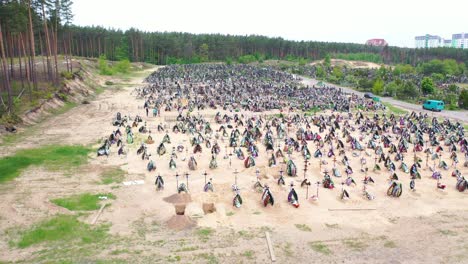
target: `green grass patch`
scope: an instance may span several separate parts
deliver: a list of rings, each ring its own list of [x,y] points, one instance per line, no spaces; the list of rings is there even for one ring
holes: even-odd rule
[[[254,259],[254,251],[250,250],[246,250],[248,251],[243,252],[241,255],[249,259]]]
[[[125,178],[126,172],[120,168],[116,167],[114,167],[104,171],[101,175],[101,183],[103,184],[122,183]]]
[[[321,109],[317,107],[312,107],[314,108],[311,108],[306,111],[304,111],[306,116],[314,116],[316,113],[321,111]]]
[[[383,102],[383,103],[387,108],[389,111],[395,114],[400,115],[408,113],[406,110],[396,107],[389,103]]]
[[[226,216],[233,216],[235,213],[232,211],[228,212],[227,211]]]
[[[440,233],[447,236],[457,236],[457,232],[450,230],[439,230]]]
[[[308,225],[304,224],[295,224],[296,228],[302,231],[309,232],[313,231],[312,230]]]
[[[338,224],[334,223],[336,224],[331,224],[325,223],[325,225],[327,228],[334,229],[339,229],[340,228]]]
[[[74,195],[64,198],[55,199],[50,201],[57,205],[68,209],[72,211],[89,211],[96,210],[100,208],[100,201],[99,196],[105,196],[110,199],[115,199],[114,195],[110,193],[106,194],[99,194],[83,193],[85,194]]]
[[[116,250],[114,250],[110,252],[110,255],[115,255],[126,254],[130,254],[131,252],[127,249],[118,250],[120,249]]]
[[[330,255],[332,252],[327,245],[324,244],[320,242],[309,242],[309,246],[315,251],[325,255]]]
[[[211,264],[215,264],[219,263],[218,259],[217,258],[214,254],[210,253],[201,253],[203,254],[198,254],[197,257],[201,258],[207,261],[205,263]]]
[[[24,150],[20,150],[12,156],[4,157],[0,159],[0,171],[2,172],[0,175],[0,183],[13,179],[19,176],[24,169],[34,165],[38,166],[42,165],[51,170],[63,168],[69,169],[70,168],[79,166],[83,164],[87,161],[87,156],[90,151],[89,148],[82,146],[69,146],[51,145],[38,148]]]
[[[53,109],[49,112],[54,115],[59,115],[63,114],[67,112],[73,108],[77,106],[78,105],[74,102],[65,102],[65,104],[61,107],[54,109]]]
[[[76,240],[86,244],[97,243],[103,240],[108,236],[107,232],[109,227],[107,225],[103,225],[93,228],[87,224],[81,222],[76,219],[76,216],[64,215],[59,215],[51,219],[41,222],[29,230],[23,233],[17,245],[20,248],[25,248],[35,244],[46,242],[68,242]]]
[[[197,246],[190,246],[188,247],[183,247],[179,249],[175,250],[175,252],[185,252],[198,250],[200,248]]]
[[[384,243],[384,247],[389,248],[395,248],[397,247],[395,242],[393,241],[387,241]]]
[[[237,234],[242,238],[248,240],[250,240],[256,237],[256,234],[255,233],[243,230],[239,230]]]
[[[290,242],[286,242],[286,243],[282,249],[283,249],[283,252],[286,257],[291,257],[295,254],[294,253],[292,249],[292,244]]]
[[[364,249],[368,247],[368,245],[362,241],[358,240],[347,240],[343,241],[344,245],[353,250],[358,251]]]
[[[177,255],[174,256],[170,255],[172,256],[167,256],[166,259],[167,262],[177,262],[181,261],[181,257]]]
[[[196,234],[201,241],[203,242],[207,242],[212,234],[214,233],[214,230],[210,228],[201,228],[196,230]]]

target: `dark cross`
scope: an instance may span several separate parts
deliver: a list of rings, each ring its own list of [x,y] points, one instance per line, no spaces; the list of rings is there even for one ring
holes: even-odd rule
[[[334,168],[336,165],[336,160],[337,162],[336,157],[337,156],[334,156],[333,161]]]
[[[237,174],[239,173],[236,168],[234,173],[235,175],[235,184],[237,187]]]
[[[378,158],[377,154],[374,159],[375,162],[374,163],[375,166],[377,163]]]
[[[205,183],[206,186],[206,180],[207,172],[205,171],[203,175],[204,175]]]
[[[304,169],[304,179],[306,179],[306,173],[308,169],[308,164],[307,160],[305,160]]]
[[[186,176],[187,190],[189,189],[189,185],[188,180],[189,175],[186,171],[185,176]]]
[[[428,163],[429,155],[430,155],[428,151],[426,154],[426,167],[428,167]]]
[[[260,172],[258,168],[257,167],[255,174],[256,172],[256,176],[258,182],[259,180],[259,174]]]
[[[229,155],[229,163],[231,169],[232,163],[232,154],[233,156],[232,151]]]
[[[318,200],[319,194],[319,187],[320,183],[318,180],[316,183],[316,194]]]
[[[179,188],[178,190],[179,186],[178,181],[179,174],[177,172],[175,176],[176,176],[177,192],[178,192]]]
[[[282,168],[281,169],[279,172],[280,172],[280,176],[282,177],[283,176],[283,172],[284,172]]]

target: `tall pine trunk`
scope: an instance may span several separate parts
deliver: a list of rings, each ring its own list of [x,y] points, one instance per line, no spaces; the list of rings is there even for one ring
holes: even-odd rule
[[[50,59],[52,53],[51,50],[51,46],[50,42],[49,31],[47,23],[47,20],[45,12],[45,3],[44,5],[45,0],[43,0],[42,3],[42,7],[43,23],[45,35],[45,42],[46,48],[45,46],[46,52],[47,66],[48,80],[51,81],[52,81],[52,74],[53,76],[52,69]]]
[[[3,37],[3,31],[2,33],[1,22],[0,25],[0,49],[2,60],[2,68],[4,76],[4,86],[7,92],[8,106],[7,105],[8,111],[10,114],[12,110],[13,101],[12,103],[12,95],[10,83],[10,80],[8,72],[7,60],[5,52]],[[3,104],[3,97],[1,96],[0,95],[2,102]]]
[[[29,42],[31,65],[31,75],[32,77],[34,90],[38,90],[37,78],[37,74],[35,62],[35,52],[36,54],[35,47],[35,43],[34,36],[32,19],[31,10],[31,0],[28,1],[28,6],[29,26]]]

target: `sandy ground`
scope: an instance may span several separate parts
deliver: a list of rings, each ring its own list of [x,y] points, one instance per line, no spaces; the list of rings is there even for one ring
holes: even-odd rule
[[[468,214],[465,203],[467,194],[455,190],[456,179],[450,176],[453,168],[442,172],[442,182],[448,185],[445,191],[438,190],[429,170],[425,165],[425,154],[416,154],[423,159],[422,180],[417,180],[415,193],[409,190],[410,175],[398,172],[405,191],[399,199],[386,196],[389,174],[386,170],[368,173],[377,182],[368,186],[368,190],[377,197],[371,202],[362,196],[362,181],[364,174],[360,172],[357,157],[351,161],[357,186],[346,187],[351,197],[346,202],[339,199],[342,178],[334,178],[337,188],[330,190],[319,187],[319,201],[306,200],[307,190],[299,186],[304,176],[304,160],[299,152],[291,155],[298,168],[298,178],[285,177],[287,183],[294,182],[301,206],[296,209],[287,202],[288,187],[279,186],[275,183],[284,164],[269,169],[264,147],[259,143],[260,154],[255,168],[245,169],[242,161],[233,156],[231,162],[223,158],[228,139],[220,140],[221,152],[217,159],[219,168],[212,170],[207,168],[212,154],[203,145],[203,153],[194,155],[198,163],[198,169],[190,172],[186,158],[193,151],[187,135],[170,133],[171,144],[166,144],[167,154],[157,156],[156,149],[165,133],[152,133],[155,144],[149,145],[150,154],[157,167],[156,172],[147,173],[146,162],[136,155],[136,150],[147,135],[134,130],[136,137],[135,143],[127,146],[129,154],[120,158],[114,145],[108,158],[91,154],[89,164],[72,173],[48,172],[41,168],[30,168],[12,182],[0,186],[0,230],[29,225],[58,213],[71,213],[64,209],[53,205],[49,199],[84,192],[111,192],[118,197],[99,219],[99,223],[111,223],[110,234],[128,238],[128,247],[141,249],[143,254],[124,254],[119,258],[135,263],[167,262],[168,257],[178,253],[182,263],[208,263],[205,253],[212,255],[221,263],[271,263],[263,231],[271,233],[278,263],[314,262],[341,263],[463,263],[468,252]],[[135,99],[131,92],[141,84],[142,78],[136,78],[120,91],[107,90],[88,105],[81,105],[64,114],[52,118],[37,126],[36,131],[14,146],[2,147],[0,152],[2,156],[21,148],[30,148],[50,143],[73,144],[93,144],[97,149],[98,141],[107,137],[115,128],[110,124],[116,113],[145,116],[142,100]],[[189,191],[191,202],[187,203],[185,213],[200,228],[212,228],[216,232],[206,241],[200,241],[192,229],[177,231],[168,228],[166,223],[175,216],[175,204],[164,200],[176,193],[176,173],[180,174],[179,183],[186,180],[184,174],[189,173]],[[144,185],[118,186],[112,189],[107,185],[98,184],[99,176],[105,169],[116,165],[129,173],[124,180],[144,180]],[[0,240],[0,261],[28,260],[42,247],[35,247],[23,250],[8,247],[8,237]],[[274,206],[262,207],[260,193],[253,189],[256,168],[260,170],[261,182],[269,185],[276,201]],[[306,177],[314,182],[323,180],[323,170],[332,168],[333,158],[324,158],[329,164],[320,166],[320,160],[311,158]],[[145,117],[151,130],[155,131],[159,123],[172,127],[176,112],[163,112],[161,117]],[[244,202],[240,209],[232,207],[233,194],[231,187],[235,180],[235,169]],[[178,153],[177,170],[169,170],[169,158],[172,148],[180,144],[190,151]],[[203,193],[205,170],[213,180],[215,192]],[[155,191],[154,180],[158,173],[164,177],[165,189],[159,192]],[[216,212],[204,214],[203,204],[214,204]],[[323,245],[331,250],[330,255],[315,249],[313,245]],[[405,162],[411,167],[413,154],[411,150],[406,156]],[[94,258],[111,258],[109,249]],[[206,110],[199,114],[214,116],[216,110]],[[316,192],[315,185],[308,189],[309,197]],[[83,217],[83,221],[90,222],[95,214]],[[449,154],[445,153],[442,158],[450,165]],[[181,250],[189,245],[194,245],[197,249]],[[344,176],[344,165],[336,163]],[[458,165],[465,177],[468,170]],[[371,169],[373,157],[366,157]],[[155,248],[155,241],[166,241]],[[313,153],[315,146],[309,142],[309,148]],[[352,153],[347,143],[348,157]]]
[[[380,68],[382,64],[372,63],[374,62],[358,61],[352,61],[337,59],[331,59],[330,62],[332,66],[344,66],[354,68],[365,68],[369,69],[376,68]],[[310,65],[314,65],[325,62],[322,60],[318,61],[311,62]]]

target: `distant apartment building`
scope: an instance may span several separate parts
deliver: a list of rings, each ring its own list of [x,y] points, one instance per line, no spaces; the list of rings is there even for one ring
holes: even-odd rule
[[[440,36],[427,34],[424,36],[416,36],[415,39],[415,47],[418,48],[434,48],[443,46],[443,40]]]
[[[383,39],[370,39],[366,41],[366,45],[372,46],[376,46],[383,47],[388,45],[388,43]]]
[[[444,39],[440,36],[427,34],[423,36],[415,36],[415,48],[428,48],[447,47],[467,49],[468,47],[468,33],[460,33],[458,34],[453,34],[451,39]]]
[[[464,49],[468,48],[468,33],[460,33],[458,34],[453,34],[452,37],[452,46],[456,48],[460,48]]]
[[[452,40],[450,39],[445,40],[445,38],[443,42],[443,47],[452,47]]]

